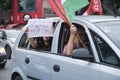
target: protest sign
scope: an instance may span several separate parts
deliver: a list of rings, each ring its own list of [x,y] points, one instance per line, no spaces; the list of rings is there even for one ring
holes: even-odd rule
[[[53,28],[52,23],[53,25],[53,20],[51,19],[31,19],[27,22],[29,23],[26,25],[28,28],[28,36],[29,38],[36,37],[50,36],[53,36]]]

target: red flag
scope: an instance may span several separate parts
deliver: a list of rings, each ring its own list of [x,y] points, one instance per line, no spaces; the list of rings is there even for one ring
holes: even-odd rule
[[[56,5],[55,0],[48,0],[48,1],[52,8],[55,13],[57,13],[57,15],[61,17],[65,22],[69,22],[68,21],[64,16],[65,14],[66,16],[65,11],[62,5],[61,0],[57,0],[57,4]],[[60,7],[62,11],[63,12],[60,11],[58,7]]]
[[[59,16],[66,22],[70,25],[71,25],[72,20],[75,16],[75,12],[88,4],[88,0],[48,0],[48,1],[52,8],[55,13]]]
[[[85,14],[83,15],[90,15],[92,13],[90,12],[99,13],[99,15],[102,15],[102,11],[101,2],[100,0],[91,0],[91,1],[87,10]]]

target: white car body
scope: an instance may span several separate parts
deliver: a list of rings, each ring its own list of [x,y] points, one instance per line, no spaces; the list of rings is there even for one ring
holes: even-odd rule
[[[13,49],[12,60],[12,68],[11,79],[13,80],[16,78],[20,78],[20,80],[65,80],[120,80],[120,48],[114,43],[112,41],[101,29],[97,27],[99,23],[110,22],[120,22],[120,17],[106,16],[76,16],[72,22],[79,26],[80,24],[84,28],[89,40],[90,45],[92,52],[93,58],[94,60],[93,61],[89,60],[79,59],[71,57],[68,57],[64,55],[60,54],[62,47],[63,37],[61,34],[65,33],[60,31],[63,31],[61,30],[63,26],[63,21],[61,20],[58,24],[56,28],[54,33],[51,51],[38,51],[33,49],[29,49],[29,44],[25,47],[26,46],[22,47],[20,46],[20,42],[22,42],[24,32],[21,32],[15,43],[15,45]],[[104,50],[105,47],[107,51],[105,55],[102,55],[103,53],[99,51],[101,49],[102,51],[102,48],[98,48],[99,45],[102,45]],[[112,54],[107,55],[106,56],[107,52],[111,53]],[[97,40],[96,41],[98,40],[98,43],[93,41]],[[107,47],[103,45],[106,44],[107,44]],[[111,52],[113,51],[114,52],[113,55]],[[105,43],[104,44],[100,44],[103,43]],[[98,34],[97,36],[95,35]],[[112,59],[114,60],[109,60]]]

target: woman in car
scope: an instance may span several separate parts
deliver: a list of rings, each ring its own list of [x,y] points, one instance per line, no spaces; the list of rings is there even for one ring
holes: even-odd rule
[[[77,35],[78,33],[76,32],[78,32],[76,27],[73,25],[71,25],[70,30],[70,35],[67,45],[64,46],[64,51],[62,52],[66,54],[64,55],[70,56],[74,49],[80,48],[84,46],[83,45],[81,41],[80,40]]]

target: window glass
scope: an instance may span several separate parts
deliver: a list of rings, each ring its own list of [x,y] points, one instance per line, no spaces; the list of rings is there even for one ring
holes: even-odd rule
[[[18,6],[19,10],[18,8],[19,12],[27,12],[36,11],[36,0],[18,0]]]
[[[24,34],[22,37],[18,46],[20,48],[27,48],[28,43],[29,43],[27,38],[27,34]]]
[[[100,61],[104,63],[110,64],[117,65],[119,64],[119,60],[116,54],[108,44],[97,34],[95,32],[91,31],[93,38],[97,51],[99,55]]]

